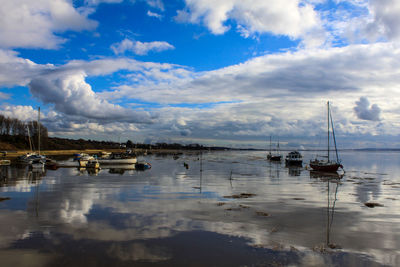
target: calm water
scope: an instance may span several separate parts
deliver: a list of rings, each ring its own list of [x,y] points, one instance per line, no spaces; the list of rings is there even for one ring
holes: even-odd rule
[[[342,152],[341,156],[346,172],[341,180],[312,173],[304,168],[287,168],[282,164],[276,164],[265,161],[265,152],[211,152],[201,154],[182,154],[177,160],[171,156],[150,155],[142,158],[152,164],[152,169],[141,172],[127,169],[103,169],[96,173],[92,173],[74,168],[64,168],[42,172],[14,166],[1,168],[0,195],[0,261],[2,266],[141,266],[147,265],[176,266],[347,266],[400,266],[400,153],[390,152]],[[365,206],[366,201],[383,205],[372,208]],[[312,153],[303,153],[306,163],[312,157]],[[184,162],[190,166],[187,170],[184,166]]]

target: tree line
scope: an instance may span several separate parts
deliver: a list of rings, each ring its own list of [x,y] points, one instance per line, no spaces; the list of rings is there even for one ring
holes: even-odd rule
[[[1,142],[5,143],[9,143],[16,148],[20,148],[25,149],[31,148],[33,149],[38,148],[38,141],[39,125],[37,121],[29,121],[25,122],[15,118],[11,118],[0,114],[0,132]],[[48,139],[48,130],[44,125],[40,123],[40,139],[41,145],[46,146]]]
[[[54,137],[48,137],[48,130],[44,125],[40,123],[40,150],[47,150],[96,149],[114,149],[118,148],[141,149],[166,149],[189,150],[203,150],[207,149],[214,150],[226,149],[222,147],[204,147],[203,145],[193,144],[184,145],[176,143],[165,143],[147,144],[135,143],[129,140],[125,143],[119,143],[111,141],[83,140],[85,139],[70,139]],[[13,150],[22,149],[27,150],[29,149],[34,150],[38,149],[38,121],[31,121],[25,122],[17,119],[4,116],[0,114],[0,150]]]

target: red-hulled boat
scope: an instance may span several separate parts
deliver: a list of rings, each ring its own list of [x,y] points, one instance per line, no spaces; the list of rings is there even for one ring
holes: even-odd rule
[[[315,159],[313,160],[311,160],[309,164],[312,169],[316,171],[329,172],[335,172],[340,168],[338,167],[342,168],[344,167],[340,164],[336,162],[332,161],[326,161]]]
[[[332,116],[330,110],[330,105],[328,100],[327,104],[328,114],[327,112],[328,124],[328,130],[327,134],[328,146],[326,160],[321,160],[317,159],[311,160],[309,164],[311,168],[315,171],[328,172],[335,172],[340,168],[344,169],[339,159],[337,149],[335,136],[334,131]],[[336,161],[332,160],[330,160],[330,147],[329,143],[330,139],[330,125],[332,128],[332,135],[334,143],[336,156]]]

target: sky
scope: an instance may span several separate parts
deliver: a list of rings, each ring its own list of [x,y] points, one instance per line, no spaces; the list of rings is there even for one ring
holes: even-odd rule
[[[322,147],[326,133],[326,102],[330,100],[338,148],[400,148],[400,1],[394,0],[126,0],[0,0],[0,114],[27,121],[36,119],[41,107],[41,122],[48,128],[49,136],[145,143],[163,142],[244,148],[268,148],[270,135],[274,143],[279,140],[281,148],[293,149]]]

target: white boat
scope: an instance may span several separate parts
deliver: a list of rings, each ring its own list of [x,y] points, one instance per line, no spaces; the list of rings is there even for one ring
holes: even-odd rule
[[[137,163],[137,159],[136,156],[133,156],[122,153],[112,153],[112,154],[105,158],[98,158],[98,161],[101,165],[106,164],[135,164]]]
[[[90,162],[95,160],[96,159],[92,156],[88,155],[85,155],[83,156],[78,159],[79,167],[87,167],[87,166],[89,163]]]
[[[26,164],[30,165],[32,164],[36,164],[40,162],[43,166],[46,161],[46,157],[42,155],[35,153],[28,153],[26,154],[21,156],[17,158],[18,163]]]
[[[43,159],[39,157],[31,161],[33,162],[29,164],[31,165],[29,165],[31,169],[44,169],[45,165],[45,163],[46,159]]]
[[[100,167],[100,165],[97,159],[90,159],[86,164],[86,168],[97,169],[101,168]]]
[[[37,168],[44,168],[46,161],[46,156],[40,154],[40,108],[39,106],[38,113],[38,119],[37,124],[38,130],[37,128],[38,134],[38,151],[36,152],[31,152],[19,157],[17,162],[30,165],[30,167],[34,169]],[[29,127],[28,129],[28,133],[30,145],[32,150],[31,142],[30,138]]]
[[[292,151],[286,155],[285,161],[286,165],[292,165],[301,166],[302,164],[302,155],[297,151]]]
[[[0,162],[0,166],[6,166],[11,164],[11,161],[7,159],[1,159]]]
[[[112,152],[101,151],[99,154],[98,158],[105,158],[103,159],[110,157],[111,153]]]

